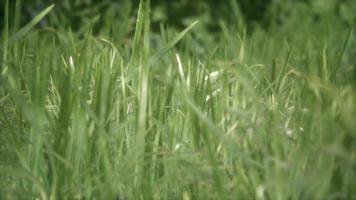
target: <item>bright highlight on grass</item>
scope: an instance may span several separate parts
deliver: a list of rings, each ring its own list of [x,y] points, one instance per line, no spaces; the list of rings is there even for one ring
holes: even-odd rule
[[[47,7],[20,29],[12,29],[12,21],[19,21],[9,5],[9,0],[4,0],[4,20],[1,35],[0,118],[0,199],[228,199],[356,199],[356,87],[355,50],[356,40],[353,28],[339,23],[337,16],[322,18],[312,24],[307,17],[283,25],[273,26],[267,31],[257,27],[248,31],[241,21],[236,25],[228,26],[222,21],[217,37],[203,36],[204,21],[194,21],[178,32],[162,25],[158,41],[153,45],[153,39],[158,33],[151,30],[150,1],[144,0],[140,2],[136,21],[118,21],[114,15],[105,15],[102,23],[107,24],[97,33],[92,33],[95,23],[87,27],[84,32],[76,32],[66,27],[53,27],[49,32],[35,27],[43,19],[58,20],[55,5]],[[118,26],[129,23],[134,26],[132,35],[127,36],[117,33],[108,34]],[[234,4],[235,13],[240,9]],[[301,7],[308,14],[309,8]],[[124,40],[129,42],[121,45]]]

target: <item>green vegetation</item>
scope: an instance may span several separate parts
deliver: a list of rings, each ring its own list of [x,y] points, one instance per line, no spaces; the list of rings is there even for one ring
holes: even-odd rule
[[[269,18],[252,22],[242,11],[243,3],[230,0],[224,9],[230,8],[230,17],[215,21],[213,15],[197,15],[181,21],[184,28],[159,23],[168,7],[163,3],[151,6],[149,0],[144,0],[135,6],[104,1],[101,12],[91,16],[78,15],[81,25],[74,27],[65,21],[67,14],[60,10],[67,7],[49,5],[23,25],[22,7],[25,2],[3,0],[2,7],[0,82],[0,199],[260,199],[356,199],[356,69],[355,4],[351,1],[288,1],[280,3],[271,0],[267,11]],[[88,6],[85,12],[93,13],[98,6]],[[198,1],[202,5],[212,5],[211,1]],[[47,24],[39,26],[45,19]]]

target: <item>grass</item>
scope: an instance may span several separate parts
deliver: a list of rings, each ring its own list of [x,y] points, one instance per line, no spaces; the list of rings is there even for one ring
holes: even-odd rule
[[[100,35],[93,35],[89,26],[83,35],[64,27],[41,29],[34,28],[36,24],[56,7],[50,6],[21,29],[10,29],[9,20],[12,15],[5,0],[5,21],[1,39],[0,120],[0,199],[248,199],[355,199],[356,177],[356,128],[355,61],[353,47],[356,41],[352,28],[342,25],[337,18],[324,18],[313,24],[308,17],[284,25],[272,27],[267,31],[258,28],[248,33],[245,28],[229,26],[221,22],[221,34],[214,42],[200,35],[202,28],[198,21],[178,33],[162,25],[158,43],[152,40],[156,33],[150,31],[150,1],[141,1],[139,8],[133,37],[123,44],[124,37],[118,38],[110,35],[106,29]],[[105,22],[114,29],[117,25],[114,18],[107,17]],[[16,12],[14,20],[18,23],[20,14]],[[121,24],[131,24],[126,21]]]

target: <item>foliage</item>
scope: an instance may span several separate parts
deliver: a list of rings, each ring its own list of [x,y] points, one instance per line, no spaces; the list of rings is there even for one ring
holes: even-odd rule
[[[284,1],[278,0],[224,0],[218,3],[214,0],[196,0],[192,1],[186,0],[177,0],[173,1],[159,0],[152,0],[151,3],[152,15],[151,15],[154,28],[159,31],[159,24],[162,23],[168,24],[172,27],[176,27],[180,29],[186,26],[190,19],[196,19],[198,18],[206,23],[210,30],[219,31],[219,20],[228,21],[232,23],[237,23],[237,17],[249,26],[259,25],[265,28],[269,28],[270,24],[277,20],[281,22],[288,19],[296,11],[291,7],[302,5],[310,7],[315,18],[319,18],[322,12],[328,13],[331,11],[347,23],[355,20],[352,15],[354,6],[353,0],[333,0],[329,1],[319,0],[288,0]],[[97,17],[103,19],[106,14],[115,15],[119,20],[124,16],[128,15],[132,18],[137,11],[139,0],[45,0],[28,0],[23,2],[22,11],[25,15],[24,19],[30,17],[34,17],[38,12],[51,4],[56,4],[57,7],[54,13],[58,14],[57,17],[61,16],[60,21],[61,25],[71,26],[74,30]],[[15,1],[10,1],[10,6],[15,7]],[[3,11],[3,1],[0,6]]]
[[[355,48],[356,44],[354,2],[345,0],[340,3],[321,1],[231,1],[217,5],[212,1],[172,1],[144,0],[139,4],[134,1],[64,1],[52,8],[43,1],[14,1],[2,0],[3,20],[0,44],[0,199],[246,199],[356,199],[356,123],[356,87]],[[43,8],[29,21],[21,11],[36,4]],[[220,9],[229,11],[218,14]]]

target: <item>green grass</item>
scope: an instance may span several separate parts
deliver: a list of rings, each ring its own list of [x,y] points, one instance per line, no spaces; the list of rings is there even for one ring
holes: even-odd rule
[[[148,1],[142,1],[139,8],[133,36],[127,39],[121,32],[121,37],[109,34],[109,29],[116,30],[120,23],[127,25],[128,21],[120,22],[109,16],[105,18],[107,26],[99,35],[93,35],[89,24],[83,34],[74,32],[66,27],[39,29],[34,26],[49,13],[53,6],[47,8],[21,29],[11,28],[13,14],[9,9],[6,0],[4,24],[1,41],[0,115],[0,199],[158,199],[356,199],[356,193],[356,104],[355,33],[351,26],[345,26],[335,17],[325,17],[314,23],[307,16],[280,26],[273,26],[267,31],[257,28],[249,32],[239,24],[238,28],[220,22],[221,32],[215,41],[204,34],[202,25],[195,21],[183,31],[177,32],[163,26],[159,35],[150,31],[150,6]],[[20,14],[17,9],[14,21],[18,24]],[[160,39],[154,43],[155,35]]]

